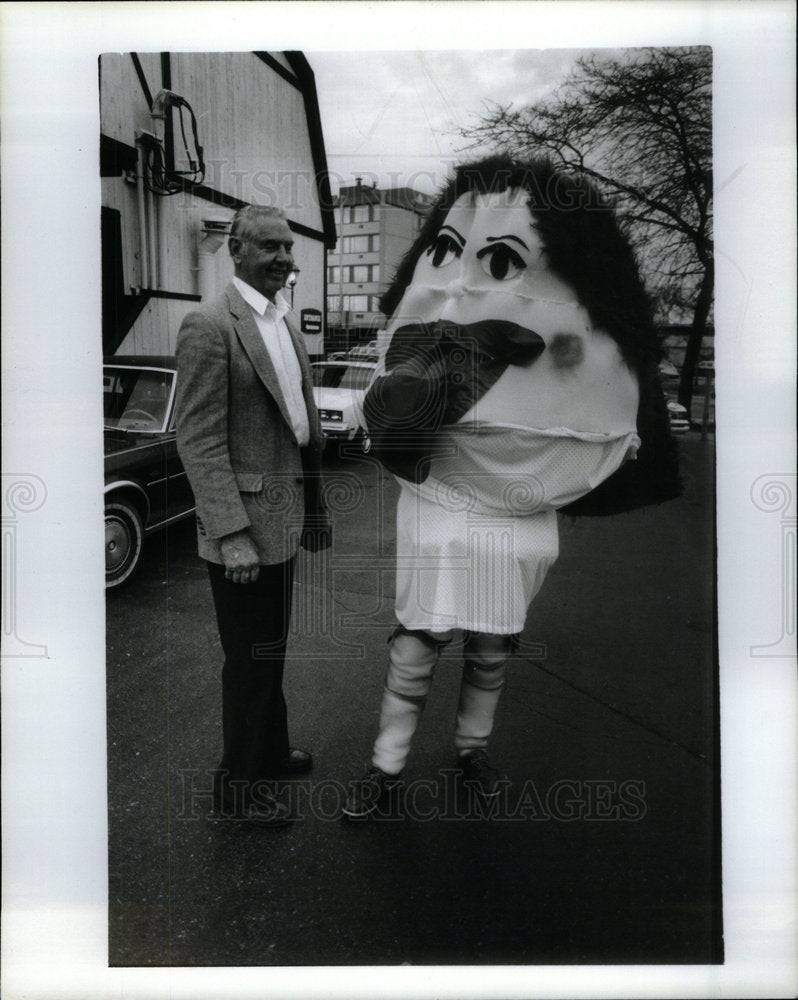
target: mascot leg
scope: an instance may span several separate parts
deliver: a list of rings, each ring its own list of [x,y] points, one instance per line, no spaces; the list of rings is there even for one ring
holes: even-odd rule
[[[395,632],[392,641],[382,703],[378,737],[375,741],[372,764],[388,775],[396,775],[403,770],[414,734],[430,689],[434,670],[442,650],[449,641],[449,637],[439,638],[424,632],[400,629]]]
[[[485,748],[493,728],[494,719],[505,681],[506,665],[513,643],[513,636],[469,633],[464,644],[464,660],[455,733],[455,745],[459,764],[467,779],[473,780],[480,792],[490,796],[498,794],[503,776],[489,764]]]

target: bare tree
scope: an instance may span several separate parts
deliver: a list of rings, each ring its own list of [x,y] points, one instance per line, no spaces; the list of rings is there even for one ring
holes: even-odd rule
[[[650,289],[662,312],[675,306],[692,312],[691,328],[680,382],[679,401],[689,409],[695,372],[711,309],[714,286],[712,211],[711,49],[701,47],[636,49],[610,57],[593,53],[578,59],[569,77],[550,99],[520,110],[491,104],[476,124],[463,130],[461,134],[481,145],[487,142],[502,151],[521,156],[548,154],[557,165],[590,177],[612,199],[634,245]]]

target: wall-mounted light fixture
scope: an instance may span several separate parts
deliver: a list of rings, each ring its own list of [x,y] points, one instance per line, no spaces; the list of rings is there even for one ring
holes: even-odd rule
[[[293,267],[286,278],[285,287],[290,290],[291,300],[291,306],[293,309],[294,301],[294,289],[297,282],[299,273],[300,273],[301,269],[297,267]]]

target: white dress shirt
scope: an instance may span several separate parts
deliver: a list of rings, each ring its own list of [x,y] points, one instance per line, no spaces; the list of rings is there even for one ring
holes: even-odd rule
[[[247,283],[234,276],[233,283],[252,310],[256,325],[273,364],[298,444],[303,446],[308,444],[310,435],[307,409],[302,390],[302,377],[299,363],[291,336],[283,319],[290,307],[284,297],[278,292],[273,303]]]

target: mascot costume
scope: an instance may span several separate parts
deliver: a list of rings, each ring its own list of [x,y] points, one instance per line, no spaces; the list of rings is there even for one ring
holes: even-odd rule
[[[679,496],[678,454],[658,378],[659,352],[650,309],[631,248],[608,205],[586,180],[558,172],[546,161],[523,162],[496,157],[460,167],[438,200],[381,303],[390,318],[386,349],[363,405],[375,454],[401,485],[397,513],[396,629],[392,635],[377,738],[365,777],[353,785],[343,813],[353,819],[373,812],[400,780],[438,658],[456,630],[463,630],[463,667],[454,738],[458,767],[482,795],[497,795],[502,779],[485,752],[504,681],[506,663],[524,626],[528,608],[558,554],[557,513],[608,515]]]

